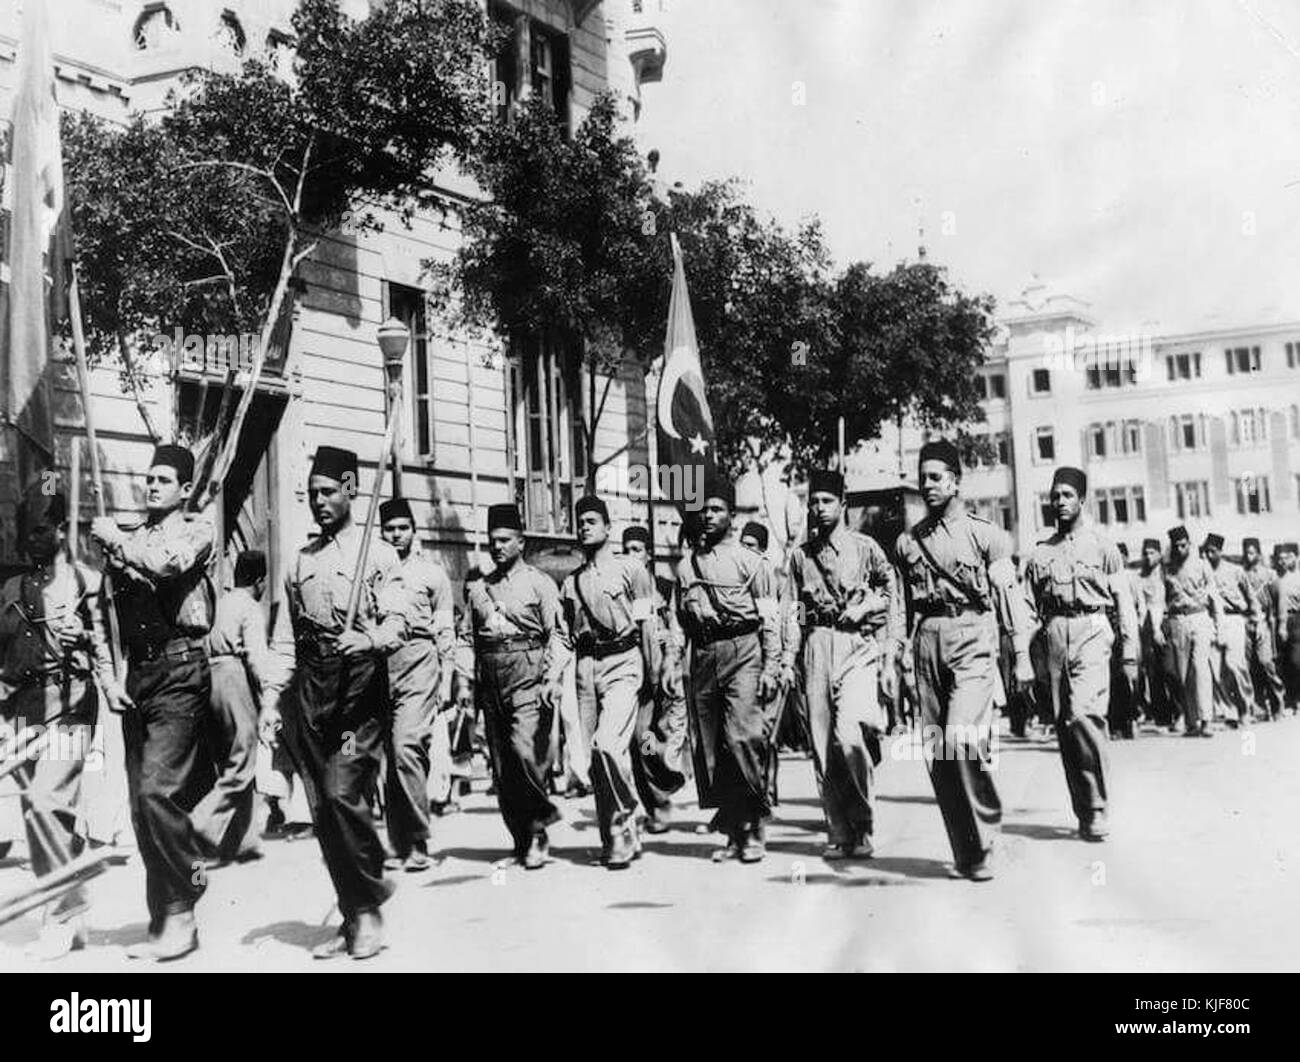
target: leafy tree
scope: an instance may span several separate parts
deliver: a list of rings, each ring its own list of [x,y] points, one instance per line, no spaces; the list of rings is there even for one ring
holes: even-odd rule
[[[404,221],[434,200],[434,175],[446,163],[465,159],[491,118],[485,62],[497,36],[476,0],[389,0],[358,22],[341,13],[335,0],[302,0],[292,19],[296,38],[292,75],[283,78],[261,61],[250,60],[235,74],[204,72],[192,76],[157,124],[138,118],[121,131],[84,117],[68,124],[66,165],[73,190],[74,223],[87,276],[85,306],[90,343],[100,356],[116,348],[130,377],[129,353],[161,328],[177,324],[195,333],[222,334],[256,331],[261,335],[255,361],[209,484],[210,492],[220,490],[277,323],[295,296],[293,277],[322,234],[348,224],[355,231],[379,229],[383,211],[396,211]]]
[[[646,168],[631,139],[618,134],[613,96],[600,96],[571,138],[550,106],[539,97],[528,98],[508,121],[494,124],[467,165],[486,197],[460,207],[464,241],[452,263],[425,263],[442,306],[457,326],[509,336],[555,336],[578,357],[590,375],[589,400],[582,414],[588,483],[613,454],[593,463],[595,434],[615,375],[628,355],[643,359],[662,348],[670,258]],[[602,387],[596,388],[596,373],[606,374]]]

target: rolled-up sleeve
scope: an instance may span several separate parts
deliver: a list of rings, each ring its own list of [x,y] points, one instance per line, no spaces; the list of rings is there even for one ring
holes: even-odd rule
[[[213,548],[215,535],[211,519],[204,514],[190,517],[183,517],[166,528],[163,534],[138,534],[122,541],[117,549],[120,559],[128,566],[156,581],[164,581],[178,577],[206,563]]]

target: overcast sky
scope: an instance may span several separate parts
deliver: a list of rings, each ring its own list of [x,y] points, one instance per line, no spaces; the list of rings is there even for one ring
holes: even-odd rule
[[[1164,332],[1300,317],[1300,5],[1288,0],[674,0],[661,20],[669,43],[664,82],[644,87],[640,139],[662,151],[664,177],[692,185],[705,178],[737,175],[751,182],[750,199],[785,223],[818,213],[839,263],[862,258],[882,265],[916,256],[918,201],[931,260],[947,265],[962,286],[992,293],[1004,304],[1032,277],[1090,302],[1101,330],[1135,328],[1150,320]],[[796,105],[796,82],[806,85],[806,104]]]

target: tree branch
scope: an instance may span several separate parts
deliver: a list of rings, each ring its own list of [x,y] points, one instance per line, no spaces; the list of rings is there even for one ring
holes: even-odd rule
[[[178,165],[177,170],[200,168],[225,167],[252,173],[268,181],[274,186],[287,213],[292,218],[297,217],[297,212],[279,181],[272,172],[252,165],[231,160],[198,160]],[[298,190],[298,202],[300,206],[302,182],[304,175],[300,174]],[[307,150],[310,151],[310,139]]]

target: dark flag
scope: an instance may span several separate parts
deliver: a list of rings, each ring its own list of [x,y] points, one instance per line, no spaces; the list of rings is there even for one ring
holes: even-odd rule
[[[657,408],[658,460],[669,472],[660,472],[659,481],[664,494],[685,513],[686,502],[693,500],[697,505],[703,502],[697,491],[716,468],[715,438],[713,420],[707,403],[700,359],[680,245],[673,234],[674,274],[666,335],[664,368],[659,385]],[[696,485],[696,492],[687,488],[687,483]]]
[[[12,480],[18,496],[42,486],[54,467],[54,432],[51,379],[53,372],[53,321],[67,313],[63,302],[69,249],[53,60],[48,31],[47,4],[24,3],[10,138],[11,219],[7,285],[0,285],[3,319],[0,337],[0,392],[8,455],[14,466]]]

